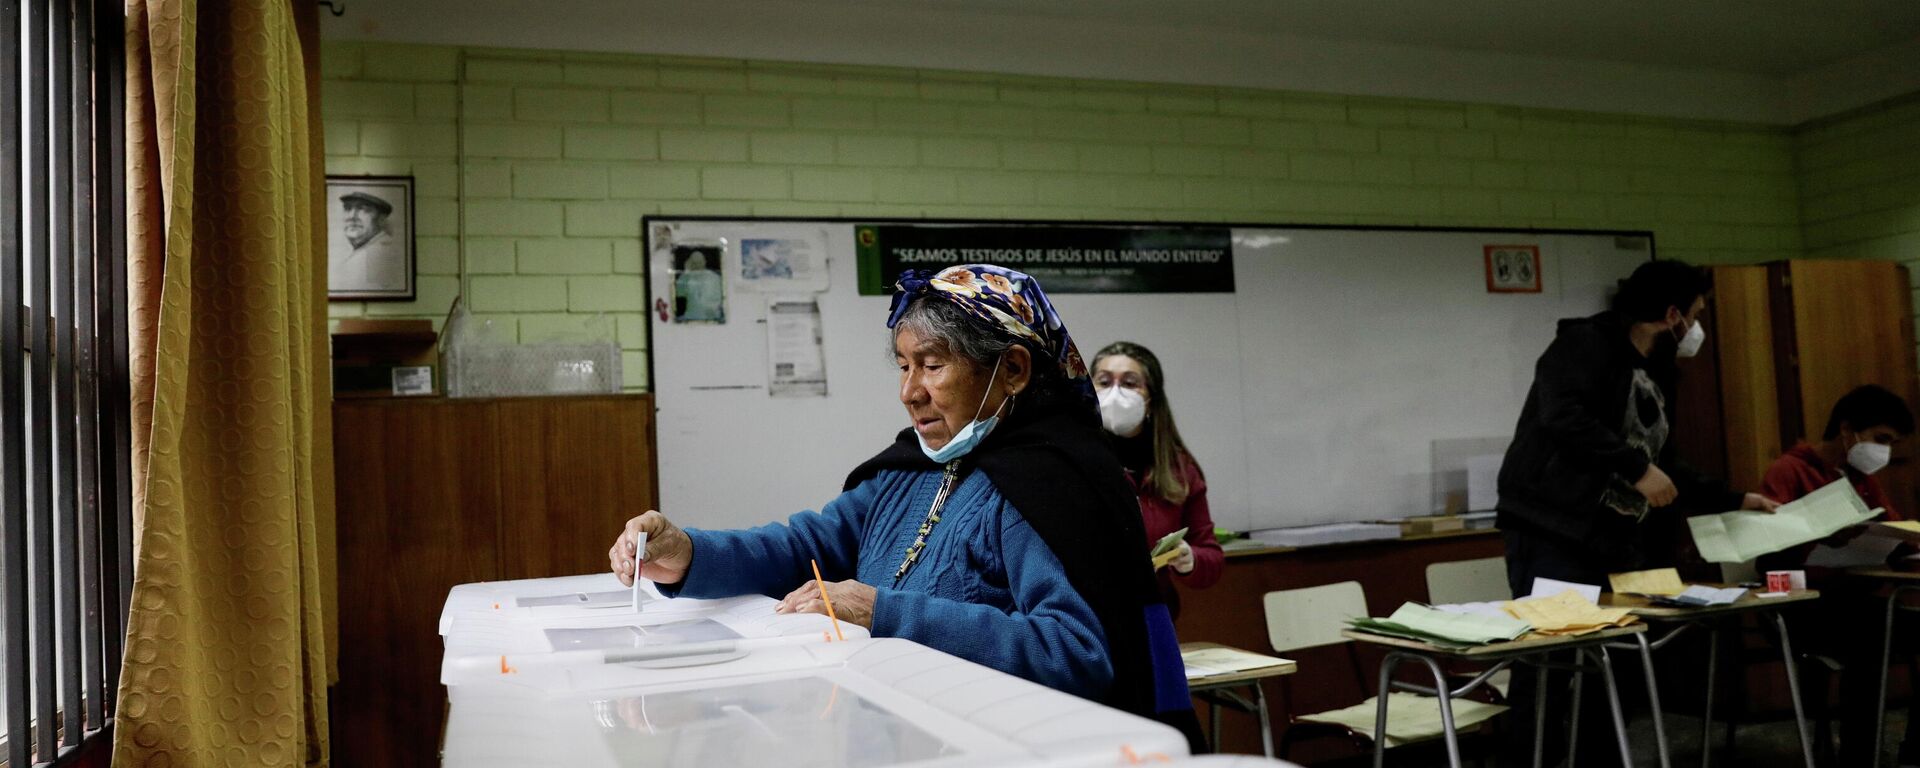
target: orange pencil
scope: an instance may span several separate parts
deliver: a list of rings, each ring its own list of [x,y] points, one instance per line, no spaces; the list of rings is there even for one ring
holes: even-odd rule
[[[816,560],[810,560],[812,568],[821,597],[825,605],[837,639],[844,641],[831,601],[827,594]]]

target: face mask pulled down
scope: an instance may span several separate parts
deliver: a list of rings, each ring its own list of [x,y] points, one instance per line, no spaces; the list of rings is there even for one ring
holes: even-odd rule
[[[996,361],[989,383],[976,410],[974,420],[969,423],[938,449],[930,447],[921,433],[915,429],[915,435],[924,454],[932,461],[943,464],[969,454],[993,430],[1000,418],[998,412],[981,420],[979,415],[992,391],[997,375],[1000,361]]]

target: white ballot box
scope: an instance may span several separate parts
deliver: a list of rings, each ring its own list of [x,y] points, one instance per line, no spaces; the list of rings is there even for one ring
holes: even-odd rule
[[[816,614],[778,614],[773,610],[778,601],[760,595],[715,600],[664,599],[647,584],[639,611],[634,610],[632,592],[610,574],[462,585],[452,590],[442,615],[443,652],[441,683],[452,686],[494,677],[520,659],[547,654],[598,666],[601,660],[576,652],[634,650],[680,644],[779,638],[867,638],[865,628],[842,622],[836,631],[830,618]]]
[[[776,765],[786,768],[879,768],[883,766],[1080,768],[1124,765],[1139,755],[1186,758],[1185,738],[1169,727],[896,638],[767,646],[710,660],[664,660],[642,664],[563,665],[499,673],[452,687],[443,759],[446,766],[668,766],[688,768]]]

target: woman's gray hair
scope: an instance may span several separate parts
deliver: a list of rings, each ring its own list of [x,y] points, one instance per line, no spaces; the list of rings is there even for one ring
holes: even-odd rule
[[[986,330],[968,316],[964,310],[947,301],[925,295],[914,300],[891,330],[888,357],[896,355],[898,334],[909,329],[924,340],[930,340],[945,347],[946,351],[968,360],[981,369],[993,365],[1005,352],[1017,343],[1010,338]]]

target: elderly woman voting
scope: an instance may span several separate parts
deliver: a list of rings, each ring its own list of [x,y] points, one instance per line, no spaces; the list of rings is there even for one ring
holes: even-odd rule
[[[626,581],[634,574],[634,538],[646,533],[643,573],[669,595],[706,598],[756,593],[784,599],[777,610],[822,612],[828,598],[840,620],[866,625],[876,637],[904,638],[1041,684],[1176,725],[1194,738],[1197,732],[1171,622],[1156,590],[1137,502],[1121,467],[1103,439],[1086,368],[1059,315],[1033,277],[994,265],[965,265],[937,272],[909,270],[897,282],[888,320],[900,382],[899,397],[911,423],[890,446],[852,471],[841,494],[818,512],[800,512],[786,522],[739,530],[681,529],[657,511],[632,518],[609,552],[612,571]],[[825,574],[824,595],[812,576],[811,560]]]

